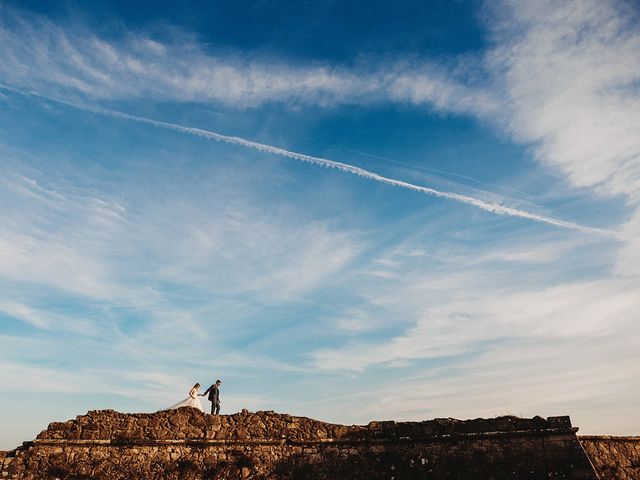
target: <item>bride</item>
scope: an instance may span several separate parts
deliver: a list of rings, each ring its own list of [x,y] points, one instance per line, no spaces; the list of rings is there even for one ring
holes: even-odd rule
[[[167,408],[167,410],[176,409],[183,407],[192,407],[204,412],[200,399],[199,400],[198,395],[200,384],[196,383],[189,392],[189,396],[185,399],[178,403]]]

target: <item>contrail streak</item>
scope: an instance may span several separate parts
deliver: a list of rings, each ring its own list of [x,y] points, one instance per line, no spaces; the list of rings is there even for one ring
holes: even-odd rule
[[[472,177],[454,172],[447,171],[413,165],[382,156],[372,154],[349,149],[344,149],[345,151],[367,157],[402,166],[411,169],[419,170],[431,173],[441,174],[447,176],[452,176],[465,179],[481,185],[507,190],[521,194],[528,195],[526,192],[501,185],[485,182]]]
[[[33,96],[84,111],[90,112],[100,115],[123,119],[189,134],[229,144],[242,146],[251,149],[345,172],[382,183],[473,206],[492,213],[527,219],[560,227],[593,233],[612,235],[610,231],[581,225],[529,212],[462,194],[430,188],[383,176],[374,172],[352,165],[328,159],[295,152],[278,147],[249,140],[240,137],[224,135],[216,132],[172,123],[155,120],[118,111],[100,108],[45,96],[33,91],[25,91],[0,83],[0,88],[22,95]]]

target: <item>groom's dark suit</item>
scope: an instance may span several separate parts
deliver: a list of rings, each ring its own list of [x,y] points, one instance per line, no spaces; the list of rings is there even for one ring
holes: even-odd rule
[[[220,410],[219,388],[217,384],[212,384],[203,394],[205,397],[208,393],[208,400],[212,403],[211,408],[211,414],[219,414]]]

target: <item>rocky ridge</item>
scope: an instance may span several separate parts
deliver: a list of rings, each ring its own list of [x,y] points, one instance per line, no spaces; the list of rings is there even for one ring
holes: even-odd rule
[[[568,417],[551,417],[547,419],[536,417],[529,419],[507,416],[490,419],[460,420],[449,418],[442,418],[418,422],[375,421],[365,425],[355,425],[349,426],[327,423],[309,418],[276,413],[272,411],[250,412],[246,410],[232,415],[209,415],[192,408],[185,407],[175,411],[165,411],[149,414],[127,414],[109,410],[93,411],[66,422],[54,422],[37,436],[37,440],[92,440],[105,439],[125,441],[136,440],[172,440],[193,439],[214,440],[286,439],[290,441],[354,440],[395,439],[494,432],[533,431],[572,427]]]
[[[523,418],[509,416],[487,419],[462,420],[443,418],[414,422],[374,421],[364,425],[341,425],[270,411],[250,412],[246,410],[232,415],[213,416],[191,408],[151,413],[126,414],[110,410],[92,411],[65,422],[53,422],[33,440],[10,452],[0,452],[0,479],[21,480],[390,480],[511,480],[549,478],[585,480],[638,480],[640,476],[640,438],[590,437],[581,444],[569,417]]]

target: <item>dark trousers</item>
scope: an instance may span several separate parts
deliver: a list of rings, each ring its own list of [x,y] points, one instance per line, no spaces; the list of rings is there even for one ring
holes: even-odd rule
[[[220,403],[218,402],[216,403],[212,402],[211,407],[211,414],[218,415],[220,411]]]

